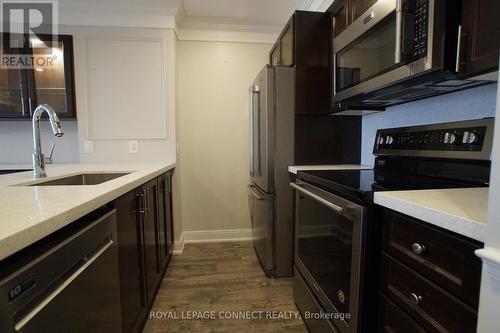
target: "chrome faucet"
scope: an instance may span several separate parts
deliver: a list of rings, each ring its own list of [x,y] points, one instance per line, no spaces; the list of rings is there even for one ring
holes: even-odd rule
[[[50,105],[46,104],[40,104],[35,110],[32,117],[34,151],[33,156],[33,175],[34,179],[46,177],[45,166],[45,162],[44,155],[42,154],[39,122],[44,111],[48,114],[51,127],[53,132],[56,137],[60,137],[64,134],[58,117],[54,109]]]

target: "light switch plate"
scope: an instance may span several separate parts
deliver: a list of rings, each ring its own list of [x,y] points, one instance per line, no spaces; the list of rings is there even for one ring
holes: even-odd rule
[[[136,140],[129,140],[129,153],[138,153],[138,141]]]
[[[93,154],[94,152],[94,142],[90,140],[85,140],[84,143],[84,152],[87,154]]]

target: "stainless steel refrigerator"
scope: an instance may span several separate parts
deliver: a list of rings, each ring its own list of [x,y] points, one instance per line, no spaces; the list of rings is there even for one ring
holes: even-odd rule
[[[270,277],[283,277],[292,275],[293,246],[293,200],[292,191],[289,185],[288,168],[294,162],[294,68],[288,67],[272,67],[268,65],[263,68],[254,81],[250,88],[249,105],[250,126],[249,131],[249,155],[250,166],[249,201],[255,251],[266,275]]]

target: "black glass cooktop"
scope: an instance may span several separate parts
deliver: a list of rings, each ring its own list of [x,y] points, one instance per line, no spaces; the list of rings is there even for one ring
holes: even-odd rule
[[[368,170],[314,170],[310,171],[298,171],[298,178],[326,189],[343,195],[363,200],[373,201],[373,192],[378,191],[413,190],[476,187],[480,185],[463,182],[423,176],[407,174],[390,171]]]

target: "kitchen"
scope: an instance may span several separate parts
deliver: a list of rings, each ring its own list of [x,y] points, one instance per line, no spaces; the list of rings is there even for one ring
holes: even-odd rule
[[[43,14],[44,24],[29,24],[31,36],[16,24],[24,19],[5,14],[27,9],[18,1],[2,1],[2,32],[2,52],[19,60],[51,54],[55,63],[21,67],[2,62],[0,69],[0,246],[0,331],[228,332],[496,332],[498,324],[500,247],[497,201],[499,197],[498,128],[496,124],[499,21],[493,15],[499,7],[495,1],[297,0],[276,1],[128,0],[85,1],[61,0],[33,10]]]

